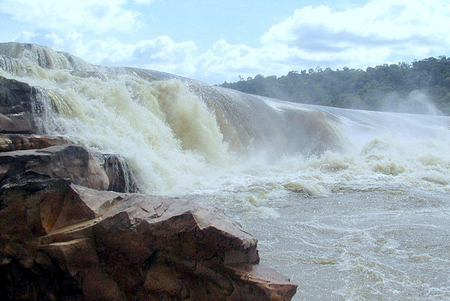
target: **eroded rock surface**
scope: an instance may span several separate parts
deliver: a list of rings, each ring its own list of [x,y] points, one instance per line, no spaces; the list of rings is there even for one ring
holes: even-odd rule
[[[73,184],[68,180],[51,178],[31,171],[5,180],[0,192],[1,265],[0,270],[2,277],[0,293],[10,298],[68,300],[289,300],[295,293],[296,285],[290,283],[285,277],[270,269],[260,266],[256,240],[223,215],[200,207],[181,199],[152,197],[148,195],[119,193],[95,190]]]

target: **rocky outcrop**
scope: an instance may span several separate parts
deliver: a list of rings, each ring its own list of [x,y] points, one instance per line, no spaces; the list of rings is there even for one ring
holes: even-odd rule
[[[114,154],[101,154],[60,137],[45,136],[37,125],[44,106],[36,102],[39,90],[24,83],[0,77],[0,297],[4,300],[290,300],[298,287],[275,271],[259,264],[257,240],[220,212],[205,209],[181,199],[157,197],[135,193],[138,189],[131,170],[121,156]]]
[[[115,154],[103,154],[102,157],[104,161],[103,167],[109,180],[108,191],[125,192],[139,192],[139,188],[134,174],[128,164],[122,156]]]
[[[29,134],[36,133],[39,132],[32,114],[33,110],[33,104],[35,100],[36,90],[28,84],[0,76],[0,133],[14,133]]]
[[[62,137],[14,134],[0,135],[0,178],[7,177],[26,171],[35,171],[58,178],[68,178],[77,184],[100,190],[108,190],[120,192],[139,192],[134,175],[126,162],[120,155],[112,154],[102,154],[87,149],[81,146],[74,145]]]
[[[12,177],[26,171],[33,171],[56,178],[65,178],[70,179],[73,183],[100,190],[112,190],[120,192],[137,192],[136,182],[132,173],[128,166],[120,156],[116,155],[103,155],[97,152],[91,151],[79,145],[67,144],[63,144],[41,149],[31,149],[7,152],[0,153],[0,179]]]
[[[63,137],[59,136],[55,136],[37,135],[33,134],[31,135],[21,134],[17,134],[0,134],[0,152],[6,152],[10,151],[19,150],[40,149],[58,145],[69,144],[69,141]]]
[[[294,295],[296,288],[287,278],[270,269],[260,266],[256,240],[223,215],[200,207],[181,199],[156,197],[139,194],[128,194],[100,191],[72,184],[69,180],[53,178],[33,172],[26,172],[5,180],[0,191],[0,221],[1,237],[0,294],[9,299],[60,300],[267,300],[288,300]]]
[[[0,155],[0,177],[9,177],[24,171],[35,171],[58,178],[70,178],[74,183],[101,190],[111,190],[121,192],[137,192],[138,188],[133,173],[128,165],[120,155],[114,154],[102,154],[92,151],[80,146],[70,145],[74,142],[63,137],[43,135],[39,133],[44,131],[38,127],[47,108],[40,100],[46,98],[51,99],[51,94],[43,95],[46,91],[12,79],[8,79],[0,76],[0,152],[5,152]]]
[[[33,171],[53,177],[58,178],[67,178],[80,185],[100,190],[107,190],[109,186],[109,179],[105,171],[100,164],[101,155],[94,156],[94,153],[89,151],[83,147],[76,145],[67,144],[65,145],[53,146],[48,148],[33,150],[35,149],[0,153],[0,170],[3,171],[5,178],[9,178],[26,171]]]

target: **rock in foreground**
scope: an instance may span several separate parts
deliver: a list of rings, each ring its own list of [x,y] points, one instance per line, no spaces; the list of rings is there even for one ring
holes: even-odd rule
[[[0,295],[6,299],[53,300],[289,300],[295,294],[296,286],[283,276],[272,270],[258,265],[257,241],[237,225],[219,213],[203,209],[182,199],[153,197],[139,194],[129,194],[95,190],[72,184],[70,180],[53,178],[30,171],[15,176],[4,181],[0,194],[0,261]]]
[[[56,109],[51,91],[0,76],[0,298],[4,300],[290,300],[298,287],[275,271],[258,264],[257,241],[237,225],[219,213],[205,209],[181,199],[155,197],[147,195],[114,192],[138,192],[138,187],[132,171],[120,155],[98,153],[60,137],[46,135],[49,121],[45,118],[47,110]],[[17,54],[20,49],[37,53],[43,68],[53,67],[47,50],[31,45],[18,45],[13,52]],[[0,66],[4,70],[14,71],[15,60],[6,58]],[[70,59],[67,64],[80,62]]]
[[[0,180],[9,178],[24,172],[32,171],[47,175],[56,178],[69,178],[73,183],[95,189],[100,190],[109,190],[121,192],[136,192],[138,191],[133,174],[120,155],[106,155],[95,152],[79,145],[67,144],[62,144],[43,148],[18,150],[5,152],[0,152]],[[8,146],[12,144],[4,143]]]

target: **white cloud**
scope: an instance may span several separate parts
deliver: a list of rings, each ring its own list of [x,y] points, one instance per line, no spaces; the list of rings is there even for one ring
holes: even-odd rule
[[[79,0],[75,1],[67,0],[4,0],[0,2],[0,12],[10,14],[14,20],[31,23],[38,29],[62,32],[76,30],[80,31],[85,30],[99,34],[114,31],[129,31],[141,25],[137,18],[141,15],[139,12],[124,8],[126,0]]]
[[[187,76],[194,76],[197,70],[196,65],[198,61],[197,47],[194,42],[175,42],[167,36],[160,36],[153,39],[139,41],[137,44],[129,44],[123,43],[116,38],[107,38],[90,40],[86,40],[84,35],[74,30],[67,35],[61,36],[54,33],[42,35],[24,32],[16,39],[22,42],[33,43],[44,45],[48,45],[52,48],[59,51],[66,51],[85,60],[91,64],[117,66],[123,66],[136,67],[150,69],[182,75]]]
[[[361,68],[386,63],[403,61],[408,63],[415,59],[448,54],[450,47],[450,35],[445,24],[450,24],[450,4],[442,0],[374,0],[361,7],[338,11],[325,6],[298,8],[291,17],[269,28],[262,37],[260,47],[253,47],[243,44],[230,44],[221,38],[208,49],[199,49],[194,41],[176,41],[164,35],[127,43],[121,40],[114,30],[124,30],[139,23],[139,13],[125,8],[125,0],[101,0],[95,1],[81,0],[77,2],[49,0],[34,1],[30,0],[4,0],[0,5],[0,11],[7,11],[17,19],[29,20],[45,31],[24,32],[15,40],[48,45],[56,49],[69,52],[94,64],[129,66],[159,70],[204,80],[211,83],[236,80],[239,75],[246,77],[258,74],[271,75],[283,75],[290,71],[321,67],[341,68],[345,66],[353,68]],[[86,31],[90,28],[107,35],[90,38]],[[144,4],[153,0],[133,0]],[[58,26],[65,26],[63,31]],[[4,3],[9,3],[8,9]]]
[[[167,36],[160,36],[152,40],[141,41],[135,45],[131,61],[136,66],[145,67],[162,71],[175,73],[187,76],[193,76],[196,70],[195,68],[197,53],[197,47],[195,43],[191,41],[181,42],[175,42]]]
[[[26,42],[31,41],[40,35],[33,32],[26,31],[22,31],[19,36],[15,37],[14,41],[15,40],[19,40],[26,41]]]
[[[444,24],[450,24],[450,6],[446,1],[404,0],[374,0],[363,7],[335,12],[326,6],[308,7],[296,10],[294,15],[285,21],[271,27],[261,38],[264,47],[277,48],[281,45],[287,45],[293,50],[291,54],[281,53],[288,62],[295,57],[317,62],[317,64],[331,64],[335,67],[350,65],[367,66],[371,64],[380,64],[384,62],[395,61],[401,58],[414,56],[419,59],[429,56],[444,54],[450,46],[448,31]]]
[[[134,0],[134,3],[139,4],[150,4],[158,0]]]
[[[57,47],[62,47],[64,44],[64,39],[62,39],[54,33],[50,33],[45,35],[45,39],[50,40],[51,40],[53,44]]]
[[[271,27],[261,38],[261,47],[255,48],[245,45],[232,45],[221,39],[198,58],[196,76],[216,83],[225,80],[236,80],[238,75],[245,77],[258,74],[271,75],[281,75],[293,70],[309,69],[318,66],[336,68],[347,66],[354,68],[362,68],[390,62],[412,62],[412,60],[445,54],[450,48],[450,42],[448,30],[444,24],[450,24],[450,5],[446,1],[422,0],[375,0],[362,7],[340,11],[333,11],[328,6],[310,7],[296,10],[292,17]]]
[[[211,76],[222,73],[226,79],[239,74],[243,76],[253,76],[259,73],[266,75],[281,75],[293,70],[315,68],[316,66],[338,68],[346,66],[360,68],[386,63],[403,61],[409,63],[413,60],[445,54],[450,47],[448,28],[443,24],[450,24],[450,5],[447,1],[429,0],[373,0],[362,7],[340,11],[334,11],[327,6],[307,7],[296,10],[293,16],[282,22],[271,27],[261,38],[261,47],[253,48],[243,45],[231,45],[221,40],[203,55],[202,63],[203,76]]]

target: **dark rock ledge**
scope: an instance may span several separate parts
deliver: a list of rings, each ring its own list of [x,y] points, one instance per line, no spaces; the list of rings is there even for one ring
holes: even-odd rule
[[[0,293],[2,300],[290,300],[295,293],[297,286],[275,271],[259,264],[257,240],[219,212],[208,210],[182,199],[157,197],[137,193],[136,185],[131,185],[128,176],[132,174],[119,156],[99,154],[59,137],[41,136],[34,120],[32,88],[26,84],[1,78],[0,83]]]

